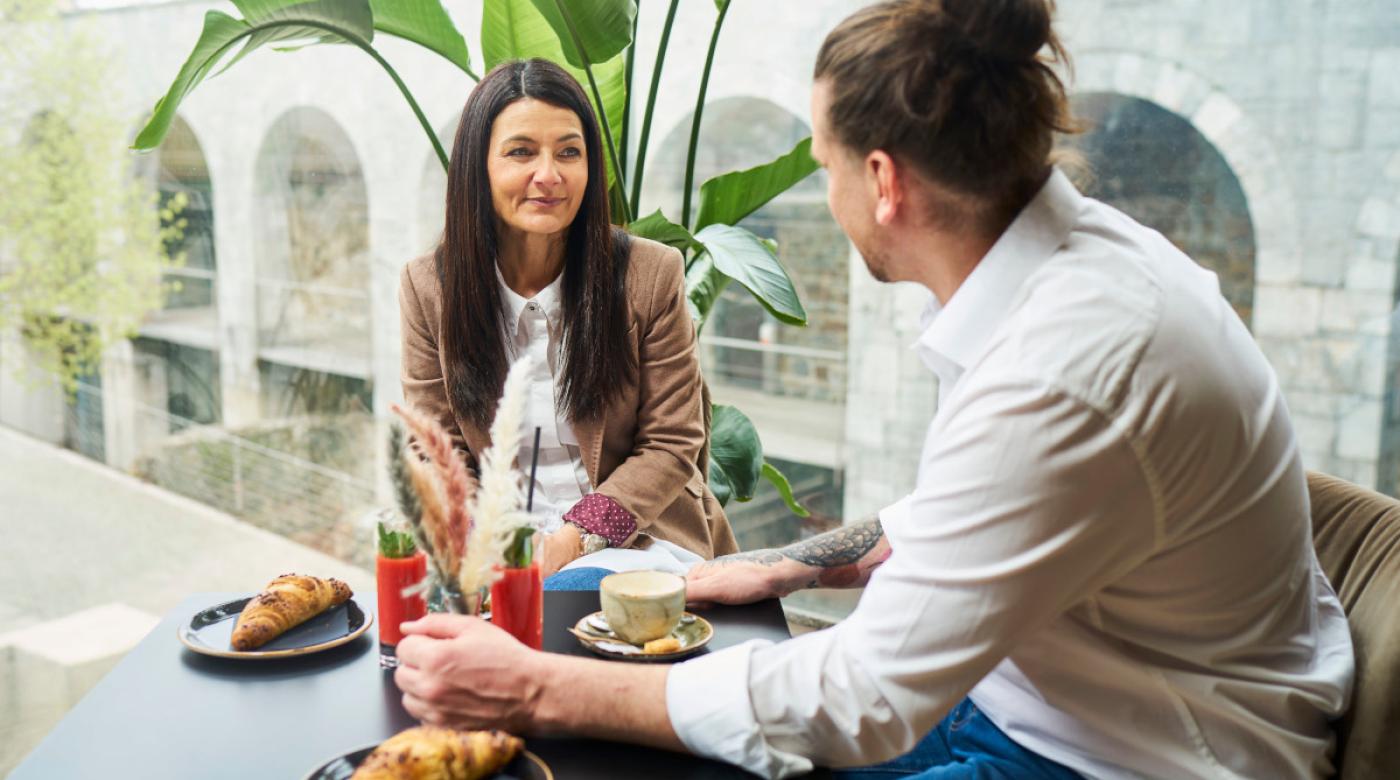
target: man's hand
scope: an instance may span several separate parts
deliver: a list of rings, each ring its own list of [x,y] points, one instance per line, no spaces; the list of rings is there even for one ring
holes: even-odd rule
[[[410,714],[428,724],[460,728],[498,728],[520,733],[528,733],[539,692],[539,677],[532,671],[540,654],[524,646],[508,633],[477,618],[458,615],[434,614],[402,626],[406,635],[397,648],[400,665],[394,679],[403,694],[403,705]]]
[[[669,666],[624,664],[564,655],[548,655],[525,647],[506,632],[478,618],[457,615],[435,614],[402,626],[406,635],[397,648],[401,665],[394,675],[408,712],[425,723],[456,728],[496,728],[518,734],[565,733],[617,741],[629,741],[675,751],[687,750],[672,728],[666,705],[666,683]]]
[[[686,576],[687,585],[686,594],[688,603],[744,604],[784,596],[800,587],[814,576],[812,568],[786,557],[776,550],[764,550],[729,555],[695,565]]]
[[[737,553],[696,565],[687,575],[687,600],[692,603],[742,604],[770,598],[782,597],[802,588],[815,587],[843,588],[864,586],[874,569],[890,556],[890,548],[878,520],[873,518],[861,523],[846,526],[781,548]]]

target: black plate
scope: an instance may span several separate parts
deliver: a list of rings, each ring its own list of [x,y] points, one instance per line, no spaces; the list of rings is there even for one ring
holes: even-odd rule
[[[373,615],[365,612],[352,598],[344,604],[330,609],[298,625],[253,651],[236,651],[231,648],[230,641],[237,618],[252,596],[217,605],[196,613],[187,624],[180,627],[178,633],[180,641],[192,651],[211,656],[244,659],[264,659],[296,656],[322,651],[348,643],[363,634],[373,622]]]
[[[554,776],[542,759],[528,751],[522,751],[501,771],[491,776],[488,780],[554,780]],[[377,744],[349,752],[332,760],[312,771],[304,780],[348,780],[359,765],[378,745]]]

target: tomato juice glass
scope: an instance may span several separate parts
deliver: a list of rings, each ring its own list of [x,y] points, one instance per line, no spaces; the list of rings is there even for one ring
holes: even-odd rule
[[[404,590],[419,584],[426,578],[426,555],[420,550],[409,556],[395,558],[376,554],[376,581],[379,619],[380,667],[386,669],[398,667],[396,647],[403,637],[399,624],[424,617],[428,609],[423,592],[408,596],[403,595]]]
[[[538,561],[524,567],[497,568],[502,577],[491,585],[491,622],[505,630],[525,645],[537,650],[542,649],[542,580]]]

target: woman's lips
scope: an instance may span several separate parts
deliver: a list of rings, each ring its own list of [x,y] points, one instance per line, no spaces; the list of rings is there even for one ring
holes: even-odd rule
[[[541,207],[547,208],[555,206],[563,202],[564,198],[530,198],[526,200],[528,202]]]

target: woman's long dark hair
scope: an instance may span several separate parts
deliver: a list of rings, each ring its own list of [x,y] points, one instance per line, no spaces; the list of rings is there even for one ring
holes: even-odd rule
[[[454,140],[449,169],[444,234],[434,254],[443,296],[440,349],[445,359],[447,391],[455,411],[485,429],[492,419],[510,362],[502,339],[515,328],[508,321],[496,274],[499,241],[487,166],[491,133],[495,119],[508,104],[529,97],[576,113],[583,128],[589,179],[578,213],[567,234],[562,284],[563,329],[556,401],[573,421],[597,418],[636,368],[627,337],[629,322],[625,290],[629,244],[626,233],[610,226],[605,159],[595,115],[582,88],[568,72],[544,59],[504,62],[487,74],[467,99]]]

